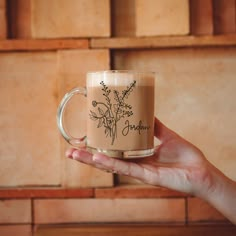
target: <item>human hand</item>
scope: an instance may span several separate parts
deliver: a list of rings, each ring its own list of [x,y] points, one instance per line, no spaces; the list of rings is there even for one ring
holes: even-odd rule
[[[197,196],[203,199],[209,203],[229,219],[232,223],[236,224],[236,206],[235,202],[236,196],[236,182],[228,178],[214,166],[210,164],[199,149],[168,128],[157,119],[155,119],[155,135],[162,143],[157,147],[154,156],[138,159],[123,160],[111,158],[99,153],[94,155],[83,149],[78,150],[73,148],[66,151],[66,155],[67,157],[109,172],[117,173],[123,175],[131,176],[151,185],[167,187],[168,188]]]
[[[152,185],[161,186],[199,196],[207,195],[209,191],[213,188],[214,182],[212,180],[211,171],[214,167],[208,162],[201,151],[193,145],[169,129],[157,119],[155,119],[155,135],[162,143],[156,148],[154,156],[138,159],[123,160],[111,158],[101,154],[92,155],[92,154],[83,149],[78,150],[73,148],[66,151],[66,156],[73,159],[93,166],[106,171],[134,177],[144,182]]]

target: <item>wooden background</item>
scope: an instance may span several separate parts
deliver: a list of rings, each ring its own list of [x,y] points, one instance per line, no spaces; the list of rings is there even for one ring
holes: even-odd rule
[[[85,85],[86,72],[93,70],[122,69],[153,70],[159,74],[156,86],[156,114],[165,124],[196,145],[205,153],[208,159],[229,177],[236,180],[236,127],[236,101],[235,97],[236,81],[236,0],[230,0],[88,0],[7,0],[0,0],[0,235],[58,235],[63,232],[67,235],[74,235],[104,232],[111,234],[108,224],[115,223],[112,233],[120,235],[117,224],[133,223],[123,230],[131,235],[138,235],[133,224],[146,225],[143,229],[150,230],[150,235],[173,235],[175,231],[182,235],[216,235],[220,232],[225,235],[233,235],[235,228],[218,212],[202,200],[177,192],[162,188],[147,186],[134,179],[111,174],[65,159],[64,152],[68,146],[61,137],[56,125],[56,113],[59,102],[65,93],[73,87]],[[66,114],[66,123],[75,136],[86,132],[85,98],[73,98]],[[81,227],[82,223],[91,224],[90,229]],[[205,224],[213,226],[205,228]],[[214,230],[218,224],[218,231]]]

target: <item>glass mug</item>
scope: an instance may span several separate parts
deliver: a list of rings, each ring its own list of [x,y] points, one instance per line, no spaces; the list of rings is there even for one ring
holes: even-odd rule
[[[136,158],[150,156],[154,154],[154,122],[155,82],[156,74],[153,72],[147,72],[113,70],[109,71],[87,72],[86,88],[75,88],[65,95],[58,108],[57,119],[58,128],[67,142],[74,146],[79,146],[84,145],[89,152],[94,153],[99,152],[115,158]],[[65,129],[63,121],[63,113],[68,101],[76,94],[84,95],[87,99],[87,135],[80,138],[72,137]]]

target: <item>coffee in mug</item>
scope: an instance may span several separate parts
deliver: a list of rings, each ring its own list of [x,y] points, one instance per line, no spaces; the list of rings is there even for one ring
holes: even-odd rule
[[[76,146],[83,144],[86,146],[87,150],[93,153],[99,152],[115,158],[134,158],[150,156],[154,153],[154,97],[155,80],[156,74],[152,72],[122,71],[115,70],[113,71],[105,71],[91,72],[87,73],[86,88],[76,88],[65,95],[58,109],[58,126],[63,136],[71,145]],[[70,99],[74,94],[82,94],[87,97],[87,135],[81,138],[74,138],[65,130],[63,122],[63,114],[65,106]]]

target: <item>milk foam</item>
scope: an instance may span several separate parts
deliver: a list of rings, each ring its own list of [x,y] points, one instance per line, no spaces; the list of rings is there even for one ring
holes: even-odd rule
[[[131,84],[135,79],[136,83],[136,86],[154,86],[155,78],[155,73],[137,72],[129,72],[121,71],[123,72],[115,71],[105,71],[101,72],[91,72],[87,74],[87,87],[95,87],[100,86],[100,82],[102,81],[108,86],[127,86]]]

